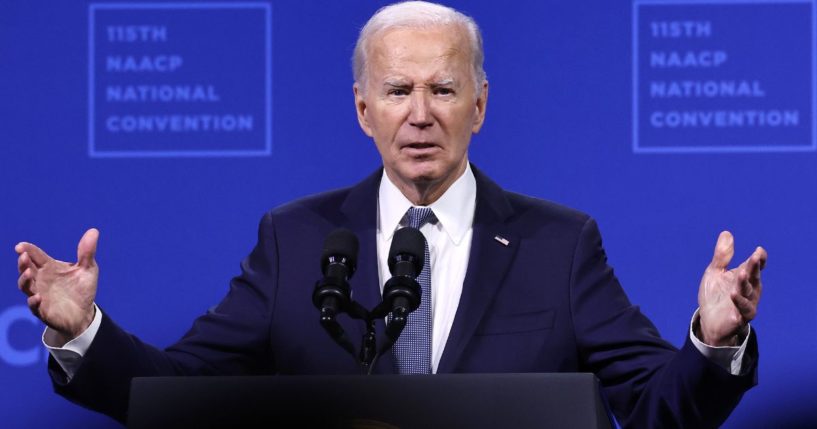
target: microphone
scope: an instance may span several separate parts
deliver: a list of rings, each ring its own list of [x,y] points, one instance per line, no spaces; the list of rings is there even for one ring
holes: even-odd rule
[[[394,234],[388,258],[388,264],[392,277],[384,284],[383,301],[392,314],[392,319],[387,330],[396,340],[405,325],[408,314],[419,307],[421,299],[422,291],[416,279],[423,267],[426,242],[425,237],[418,229],[408,227],[397,230]]]
[[[331,232],[325,239],[321,261],[321,267],[324,277],[316,283],[312,298],[314,305],[320,310],[321,324],[329,323],[334,321],[336,315],[348,309],[351,302],[351,291],[348,281],[355,272],[359,245],[358,239],[353,232],[344,228],[339,228]]]

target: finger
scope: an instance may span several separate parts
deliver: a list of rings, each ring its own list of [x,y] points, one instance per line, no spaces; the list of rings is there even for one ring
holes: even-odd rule
[[[723,273],[723,292],[728,294],[731,298],[738,295],[745,296],[746,294],[745,288],[748,281],[748,273],[743,264],[742,265],[733,269]],[[748,287],[751,291],[751,286]]]
[[[53,259],[45,252],[35,245],[30,243],[24,242],[16,244],[15,249],[19,254],[24,253],[28,253],[31,261],[39,268],[47,263]]]
[[[21,273],[27,269],[27,268],[31,268],[35,270],[35,276],[36,274],[36,265],[32,263],[30,257],[27,252],[23,252],[18,258],[18,272]]]
[[[732,295],[732,300],[738,310],[744,320],[745,324],[754,319],[756,312],[756,306],[750,299],[738,294]]]
[[[722,231],[718,238],[712,260],[709,267],[719,270],[725,270],[728,266],[734,254],[734,239],[732,235],[729,231]]]
[[[739,280],[740,293],[745,297],[751,299],[755,288],[759,283],[759,262],[750,258],[741,267],[742,271]],[[757,273],[757,277],[755,277],[755,272]]]
[[[29,269],[27,269],[18,277],[18,289],[28,296],[34,295],[33,286],[33,282],[34,284],[33,277]]]
[[[38,274],[39,268],[32,262],[30,257],[26,251],[18,258],[18,272],[21,273],[27,269],[31,270],[32,274],[32,278]]]
[[[95,257],[99,235],[99,230],[92,228],[85,232],[79,242],[77,250],[77,265],[88,268],[93,266],[96,264]]]
[[[759,288],[761,284],[761,273],[767,257],[765,250],[759,246],[748,259],[742,263],[738,269],[741,271],[745,271],[745,280],[743,276],[739,280],[740,282],[741,294],[750,299],[756,288]]]
[[[41,296],[36,294],[31,296],[27,299],[27,303],[29,308],[36,317],[40,318],[39,308],[41,303]]]
[[[738,284],[738,288],[741,295],[746,298],[751,299],[754,289],[752,284],[749,280],[751,267],[749,266],[742,266],[740,270],[737,278]]]
[[[768,257],[767,252],[761,247],[757,247],[755,251],[749,259],[754,262],[752,270],[750,270],[750,281],[754,283],[758,283],[760,279],[760,273],[765,267],[766,262]]]

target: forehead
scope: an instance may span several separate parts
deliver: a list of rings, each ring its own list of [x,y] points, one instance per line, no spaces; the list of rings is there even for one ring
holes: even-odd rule
[[[469,70],[472,60],[472,53],[464,27],[457,25],[443,25],[420,28],[403,27],[386,30],[373,36],[368,51],[368,68],[374,81],[393,75],[428,74],[432,75],[443,74],[458,75]]]

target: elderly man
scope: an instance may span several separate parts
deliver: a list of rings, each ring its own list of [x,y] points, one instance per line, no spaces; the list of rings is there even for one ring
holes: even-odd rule
[[[754,318],[761,290],[760,273],[767,255],[760,247],[736,269],[726,270],[733,255],[733,237],[726,231],[718,237],[713,260],[702,276],[698,298],[700,307],[694,315],[687,344],[679,351],[660,338],[652,324],[629,302],[607,264],[596,223],[586,215],[552,203],[504,191],[468,162],[468,143],[484,122],[488,95],[480,33],[473,20],[450,8],[423,2],[405,2],[382,8],[363,27],[354,53],[355,103],[360,126],[375,142],[384,167],[353,187],[301,199],[268,212],[261,221],[257,243],[220,305],[199,318],[181,341],[163,351],[146,345],[120,328],[94,304],[98,271],[94,257],[99,232],[91,228],[80,240],[76,265],[57,261],[29,242],[17,244],[19,283],[33,312],[48,325],[43,340],[53,353],[48,366],[57,392],[88,407],[124,420],[130,379],[135,376],[234,374],[337,374],[358,372],[356,365],[321,331],[305,285],[312,284],[323,238],[336,227],[350,228],[362,241],[355,283],[355,298],[369,309],[380,301],[381,287],[389,277],[387,254],[395,230],[408,225],[419,228],[429,242],[421,308],[410,316],[404,336],[411,339],[377,362],[377,373],[512,372],[592,371],[600,378],[603,390],[621,424],[634,427],[702,427],[719,425],[756,379],[756,340],[747,323]]]

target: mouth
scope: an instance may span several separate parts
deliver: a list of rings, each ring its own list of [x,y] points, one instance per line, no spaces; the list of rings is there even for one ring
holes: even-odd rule
[[[401,149],[410,153],[411,154],[420,155],[427,154],[434,151],[439,149],[438,145],[434,143],[424,142],[414,142],[410,143],[402,144]]]

